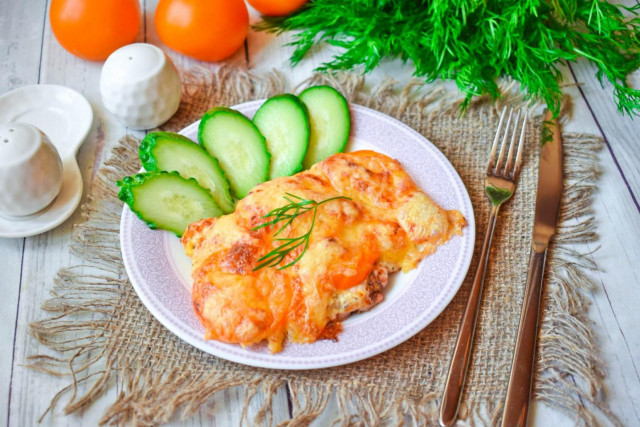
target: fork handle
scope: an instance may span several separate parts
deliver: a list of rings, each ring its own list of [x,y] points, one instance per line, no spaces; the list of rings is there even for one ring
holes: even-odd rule
[[[439,421],[441,426],[445,427],[450,426],[455,422],[468,368],[475,330],[477,317],[479,310],[491,243],[500,206],[499,204],[492,204],[491,210],[477,269],[474,278],[466,308],[462,320],[454,352],[446,381],[440,409]]]
[[[528,415],[535,357],[542,286],[547,250],[546,244],[542,246],[534,246],[531,250],[529,269],[516,345],[507,392],[502,422],[502,427],[521,426],[526,426],[528,421]]]

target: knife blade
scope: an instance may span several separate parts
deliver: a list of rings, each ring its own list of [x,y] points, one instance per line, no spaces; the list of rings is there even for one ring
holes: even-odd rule
[[[557,120],[551,120],[551,113],[547,112],[545,116],[542,145],[540,151],[540,159],[538,175],[538,182],[532,241],[534,246],[541,250],[547,247],[556,230],[562,192],[563,168],[562,138]]]
[[[527,425],[535,358],[541,295],[546,257],[549,242],[556,232],[562,194],[563,166],[562,138],[558,121],[552,119],[551,113],[547,111],[544,120],[541,145],[532,243],[527,280],[518,334],[507,391],[502,421],[502,427],[523,426]]]

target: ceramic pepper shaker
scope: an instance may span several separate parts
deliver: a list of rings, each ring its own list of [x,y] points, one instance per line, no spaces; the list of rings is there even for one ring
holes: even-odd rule
[[[179,76],[173,64],[161,49],[150,44],[142,43],[136,43],[122,47],[111,54],[106,61],[101,72],[100,90],[105,107],[122,123],[131,129],[142,130],[155,128],[169,120],[178,109],[181,96],[181,88]]]
[[[58,152],[47,136],[33,125],[24,123],[8,123],[0,125],[0,215],[8,217],[18,217],[33,214],[41,210],[50,204],[59,193],[62,183],[62,163]]]

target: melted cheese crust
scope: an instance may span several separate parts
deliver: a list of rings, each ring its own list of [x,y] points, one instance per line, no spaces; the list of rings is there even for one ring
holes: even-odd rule
[[[335,338],[341,329],[339,321],[351,312],[366,310],[381,300],[387,272],[398,270],[409,271],[454,234],[460,234],[466,222],[460,212],[443,210],[419,189],[397,161],[372,150],[333,155],[304,172],[270,181],[257,186],[238,203],[234,213],[218,218],[205,219],[191,224],[182,238],[185,251],[192,260],[193,289],[192,293],[194,308],[206,331],[205,338],[247,346],[267,339],[271,352],[280,351],[285,338],[292,342],[310,343],[322,338]],[[282,198],[286,193],[318,201],[337,196],[348,196],[351,200],[340,199],[320,205],[307,251],[297,264],[283,270],[267,267],[254,271],[258,259],[271,251],[278,242],[273,242],[274,227],[251,230],[265,221],[261,216],[288,203]],[[277,237],[297,237],[307,232],[312,216],[310,212],[297,218]],[[284,262],[292,261],[300,252],[293,252]]]

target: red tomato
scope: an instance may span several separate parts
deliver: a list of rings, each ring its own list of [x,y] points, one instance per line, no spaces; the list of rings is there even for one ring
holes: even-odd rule
[[[141,16],[138,0],[52,0],[49,13],[50,22],[55,37],[66,50],[79,57],[90,60],[105,60],[112,52],[121,47],[135,41],[140,26]]]
[[[251,6],[258,10],[261,14],[269,16],[281,16],[290,14],[298,9],[308,1],[306,0],[247,0]]]
[[[249,26],[248,12],[244,0],[160,0],[155,13],[155,22],[156,30],[161,40],[169,47],[188,56],[205,61],[217,61],[227,58],[242,46],[247,35]]]

